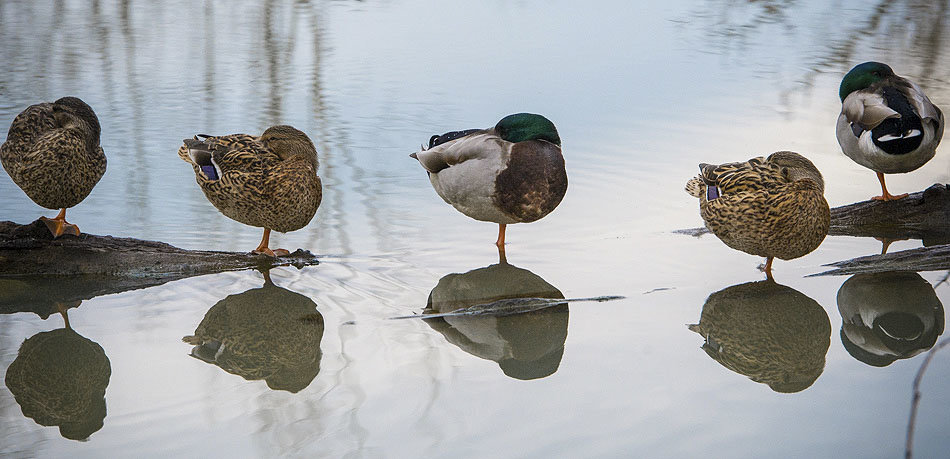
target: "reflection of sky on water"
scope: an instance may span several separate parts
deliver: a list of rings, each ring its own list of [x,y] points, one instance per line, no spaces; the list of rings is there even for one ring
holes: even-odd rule
[[[588,456],[634,450],[678,456],[737,454],[807,456],[833,450],[861,456],[900,454],[909,384],[919,357],[873,369],[853,359],[833,336],[822,376],[805,391],[784,397],[728,371],[698,350],[696,337],[682,326],[696,321],[705,298],[722,287],[760,279],[756,258],[730,250],[710,236],[695,239],[668,231],[701,224],[694,201],[681,190],[700,162],[735,161],[785,148],[807,154],[824,173],[832,206],[868,198],[879,186],[871,173],[841,154],[834,136],[838,80],[854,63],[877,58],[919,81],[937,105],[950,106],[946,40],[947,2],[780,2],[608,3],[414,2],[57,2],[0,2],[0,123],[7,124],[25,105],[69,93],[82,95],[99,114],[110,169],[90,197],[69,212],[83,231],[163,240],[184,247],[240,250],[258,243],[259,232],[222,217],[197,189],[190,169],[174,155],[181,140],[196,133],[258,132],[281,121],[309,132],[320,152],[325,199],[314,221],[302,230],[274,237],[281,246],[329,254],[317,268],[274,270],[276,284],[313,299],[325,321],[320,374],[298,394],[276,393],[189,358],[180,337],[192,331],[215,301],[261,286],[254,271],[207,276],[89,300],[69,314],[74,326],[105,349],[112,364],[106,424],[77,455],[108,455],[134,445],[151,454],[211,455],[226,450],[244,454],[433,455],[450,451],[477,457],[493,451]],[[442,275],[496,262],[493,227],[460,216],[436,196],[418,165],[406,156],[434,132],[491,125],[505,114],[524,110],[542,113],[558,124],[571,183],[560,208],[540,222],[508,229],[510,263],[529,268],[570,297],[622,293],[624,301],[572,306],[565,350],[556,374],[528,383],[503,377],[495,363],[474,358],[419,321],[374,322],[385,317],[417,313]],[[808,278],[824,263],[878,252],[880,242],[832,236],[815,253],[776,267],[776,279],[829,308],[844,278]],[[76,456],[78,450],[22,417],[6,388],[0,392],[0,450]],[[945,450],[946,368],[931,367],[917,434],[919,455]],[[0,315],[0,368],[7,368],[23,339],[52,327],[29,314]],[[935,159],[916,172],[887,178],[898,193],[950,180],[950,159],[943,146]],[[0,218],[26,223],[45,213],[0,173]],[[891,252],[921,245],[918,240],[894,243]],[[841,318],[834,313],[830,329],[841,330]],[[945,304],[949,289],[942,285],[936,293]],[[933,285],[943,274],[921,273]]]

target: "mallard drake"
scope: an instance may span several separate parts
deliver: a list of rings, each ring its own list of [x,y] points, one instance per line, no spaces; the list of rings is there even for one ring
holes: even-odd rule
[[[499,223],[499,233],[495,244],[502,249],[504,245],[506,224],[534,222],[552,212],[564,197],[567,187],[567,177],[561,149],[561,142],[554,124],[542,115],[520,113],[504,117],[493,128],[456,131],[432,136],[419,152],[411,154],[424,167],[435,190],[445,201],[467,216],[477,220]]]
[[[918,169],[934,156],[944,130],[944,118],[940,109],[936,107],[916,84],[895,74],[889,66],[878,62],[866,62],[854,67],[844,76],[839,89],[839,95],[842,101],[842,109],[837,121],[836,135],[843,152],[855,162],[876,172],[882,188],[882,195],[871,198],[877,200],[890,200],[903,198],[908,194],[892,195],[886,190],[884,174],[905,173]]]
[[[774,257],[786,260],[801,257],[811,252],[819,246],[827,234],[830,226],[830,212],[828,204],[823,196],[824,183],[821,174],[811,161],[797,153],[782,150],[765,157],[753,158],[746,162],[717,165],[700,164],[701,174],[686,184],[686,191],[700,200],[700,211],[706,227],[728,246],[750,254],[767,257],[765,269],[768,278],[772,279],[771,266]]]
[[[259,138],[242,133],[216,137],[201,135],[185,140],[178,153],[181,158],[193,166],[198,184],[210,202],[226,216],[243,224],[264,228],[262,242],[251,252],[265,254],[273,257],[287,255],[289,251],[282,249],[271,250],[269,246],[270,231],[286,232],[300,229],[311,221],[322,200],[322,183],[317,173],[319,166],[316,149],[306,134],[290,126],[280,125],[268,128]]]
[[[55,238],[66,233],[80,235],[78,227],[65,221],[65,210],[81,202],[91,191],[105,172],[107,160],[100,145],[100,125],[97,117],[91,107],[77,97],[63,97],[52,103],[42,103],[29,106],[15,118],[8,132],[6,141],[0,148],[0,162],[12,179],[36,204],[49,209],[61,209],[56,218],[41,217]]]

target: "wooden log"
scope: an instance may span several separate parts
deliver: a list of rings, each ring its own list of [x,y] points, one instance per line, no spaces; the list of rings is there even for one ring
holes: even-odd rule
[[[861,273],[868,273],[898,271],[911,271],[915,272],[945,270],[950,270],[950,244],[924,247],[880,255],[870,255],[833,263],[826,265],[836,268],[821,273],[813,274],[808,276],[839,275],[849,275]]]
[[[831,209],[831,221],[829,236],[875,237],[885,239],[921,239],[925,246],[937,245],[950,243],[950,185],[935,184],[925,190],[913,193],[903,199],[892,201],[880,201],[868,200]],[[697,237],[710,233],[705,227],[675,230],[674,233]]]
[[[279,266],[301,267],[318,264],[317,256],[300,249],[284,257],[274,258],[259,254],[195,250],[186,250],[161,242],[85,234],[79,236],[65,235],[54,240],[42,220],[38,220],[23,226],[12,222],[0,222],[0,313],[23,311],[35,312],[44,318],[62,305],[75,306],[79,301],[97,296],[159,285],[171,281],[199,275],[252,268],[263,270]]]
[[[831,225],[829,234],[835,236],[875,237],[889,239],[921,239],[925,246],[937,245],[950,243],[950,186],[942,184],[935,184],[923,191],[914,193],[902,199],[893,201],[865,201],[831,209]]]

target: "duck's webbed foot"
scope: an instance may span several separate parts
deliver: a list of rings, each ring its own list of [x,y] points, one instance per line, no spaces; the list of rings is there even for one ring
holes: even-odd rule
[[[80,231],[77,225],[66,222],[65,217],[65,208],[60,210],[60,212],[55,218],[39,217],[46,225],[55,239],[65,234],[70,234],[76,236],[80,236]]]

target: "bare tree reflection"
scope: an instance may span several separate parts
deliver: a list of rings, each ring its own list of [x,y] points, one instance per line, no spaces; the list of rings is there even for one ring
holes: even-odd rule
[[[705,51],[725,55],[754,46],[770,47],[779,46],[792,47],[812,39],[822,44],[818,53],[812,53],[808,47],[802,47],[802,64],[808,70],[795,81],[795,85],[783,92],[782,99],[786,102],[791,92],[810,90],[817,76],[826,73],[845,73],[854,65],[868,59],[867,50],[873,50],[876,60],[885,61],[920,83],[926,89],[935,80],[941,80],[942,62],[945,58],[944,33],[950,10],[950,0],[882,0],[870,7],[859,4],[856,11],[838,2],[819,5],[802,4],[793,0],[748,1],[712,0],[693,12],[685,22],[702,24],[703,38],[695,44]],[[799,27],[800,21],[809,18],[822,18],[815,24]],[[803,14],[795,9],[809,9],[809,14]],[[776,40],[775,33],[786,35],[780,40]],[[946,81],[940,81],[940,86],[946,86]]]

